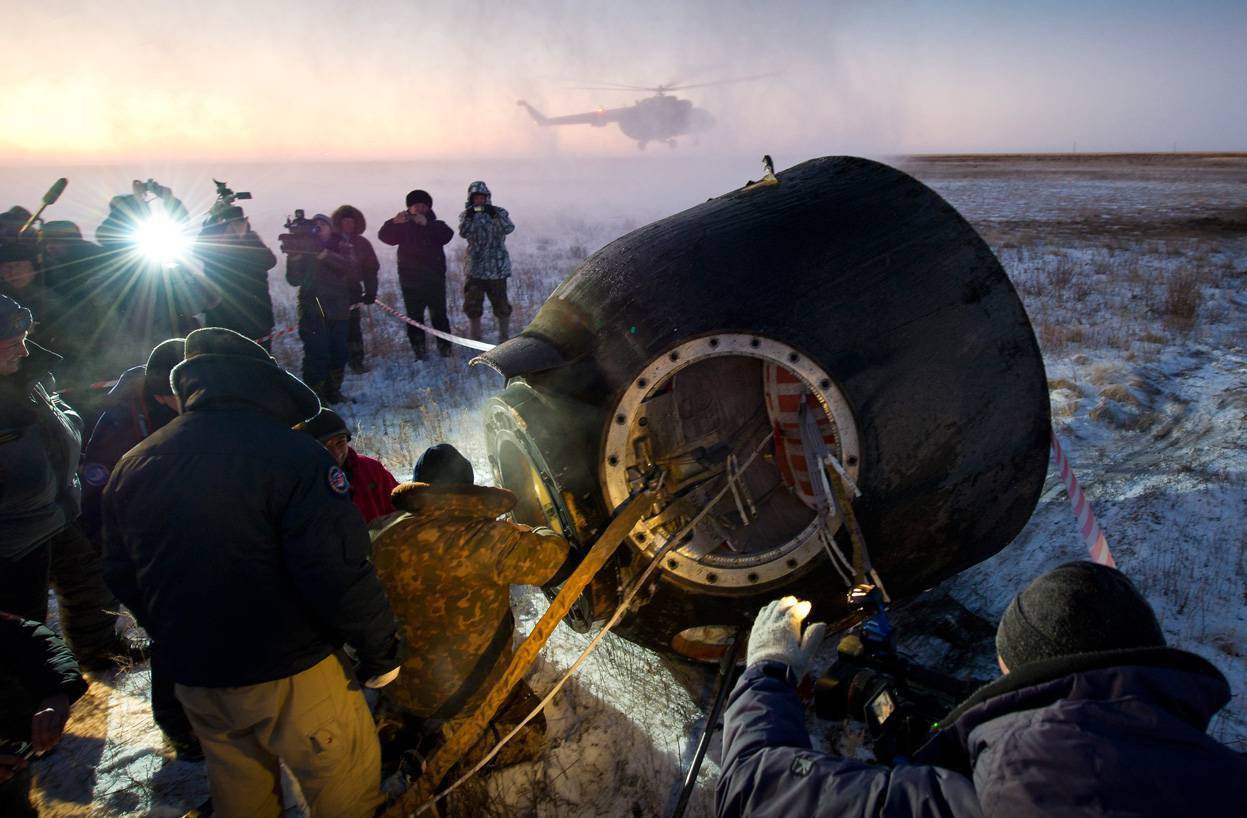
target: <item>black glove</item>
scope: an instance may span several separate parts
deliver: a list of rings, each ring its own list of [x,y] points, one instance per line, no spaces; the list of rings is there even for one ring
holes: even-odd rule
[[[376,301],[376,292],[368,293],[366,292],[361,302],[362,304],[367,305],[373,305]]]
[[[491,205],[486,205],[484,211],[487,214],[492,218],[497,216],[497,208]]]

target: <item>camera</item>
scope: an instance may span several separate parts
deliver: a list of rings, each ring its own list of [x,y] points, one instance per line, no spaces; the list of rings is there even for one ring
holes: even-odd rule
[[[216,199],[209,211],[204,224],[208,226],[233,218],[241,218],[242,210],[234,204],[239,200],[250,200],[253,194],[243,191],[236,192],[229,188],[226,182],[213,179],[216,189]]]
[[[927,741],[943,717],[980,686],[981,682],[960,680],[907,661],[896,654],[894,631],[882,611],[848,632],[839,642],[836,660],[814,684],[814,711],[820,719],[832,721],[852,720],[864,724],[876,759],[884,763],[910,757]]]
[[[147,181],[140,182],[136,180],[133,187],[136,194],[149,194],[158,198],[168,189],[150,177]]]
[[[293,217],[287,219],[284,226],[288,232],[278,235],[281,252],[288,254],[318,254],[322,248],[315,221],[306,218],[304,209],[296,209]]]

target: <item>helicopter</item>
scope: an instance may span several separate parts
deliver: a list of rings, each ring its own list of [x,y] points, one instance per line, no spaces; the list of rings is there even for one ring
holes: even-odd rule
[[[613,84],[585,87],[580,90],[637,91],[650,92],[654,95],[638,100],[630,107],[600,108],[590,112],[547,117],[523,99],[516,104],[525,109],[540,127],[586,124],[595,127],[604,127],[609,124],[616,123],[624,134],[637,142],[638,149],[644,150],[649,142],[664,142],[671,148],[677,147],[676,137],[705,132],[714,126],[715,118],[706,110],[695,107],[691,101],[672,96],[671,92],[737,83],[760,79],[771,74],[722,81],[691,84],[668,84],[649,87]]]

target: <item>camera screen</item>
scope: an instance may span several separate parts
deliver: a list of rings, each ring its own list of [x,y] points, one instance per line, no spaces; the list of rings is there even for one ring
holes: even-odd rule
[[[881,725],[891,716],[895,709],[895,703],[887,689],[883,689],[869,702],[868,707],[878,724]]]

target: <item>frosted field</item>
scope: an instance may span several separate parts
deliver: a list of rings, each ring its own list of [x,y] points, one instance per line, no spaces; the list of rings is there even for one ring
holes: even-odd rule
[[[1154,603],[1171,643],[1202,654],[1227,674],[1236,697],[1211,726],[1215,737],[1247,751],[1247,294],[1247,158],[1161,157],[1126,160],[1096,158],[971,160],[946,158],[906,159],[900,164],[941,192],[980,230],[999,255],[1028,309],[1046,359],[1054,424],[1103,525],[1115,557]],[[481,815],[660,815],[669,810],[703,724],[713,681],[706,670],[668,662],[629,643],[610,637],[549,709],[551,748],[543,760],[505,770],[469,789],[456,810]],[[227,177],[234,187],[256,190],[255,227],[272,246],[282,214],[302,205],[312,214],[348,197],[368,215],[371,236],[411,186],[429,187],[442,217],[451,220],[466,182],[483,175],[520,227],[512,237],[514,327],[523,327],[547,294],[584,256],[631,228],[757,177],[756,167],[695,166],[681,180],[679,163],[664,159],[652,165],[601,163],[561,176],[540,165],[485,173],[448,171],[434,183],[394,183],[395,168],[357,167],[360,196],[343,197],[319,179],[300,175],[299,196],[277,195],[282,182],[272,174],[249,186],[240,168]],[[147,707],[146,668],[95,681],[77,707],[60,750],[34,766],[45,809],[49,815],[178,815],[207,796],[201,767],[165,759]],[[467,369],[468,351],[419,366],[410,356],[401,325],[374,308],[364,318],[373,372],[348,376],[344,390],[358,402],[339,408],[355,432],[354,447],[382,459],[401,481],[426,446],[448,440],[472,458],[482,479],[488,476],[478,416],[481,402],[502,384],[493,372]],[[1053,474],[1025,531],[997,556],[896,610],[906,649],[914,658],[955,674],[987,676],[992,670],[994,623],[1012,594],[1038,572],[1083,555],[1064,490]],[[532,676],[541,693],[589,639],[561,627]],[[689,815],[710,815],[718,747],[708,757]],[[457,332],[467,329],[457,298],[461,282],[457,239],[450,247],[451,323]],[[392,249],[379,247],[383,267],[380,299],[399,308]],[[282,325],[293,319],[293,294],[277,269],[271,285]],[[521,626],[532,625],[545,604],[538,592],[514,595]],[[8,192],[15,201],[35,200],[50,179],[25,174]],[[276,357],[297,373],[300,349],[293,335],[277,342]],[[97,169],[91,179],[114,186],[146,169]],[[816,737],[828,739],[829,725],[811,720]]]

